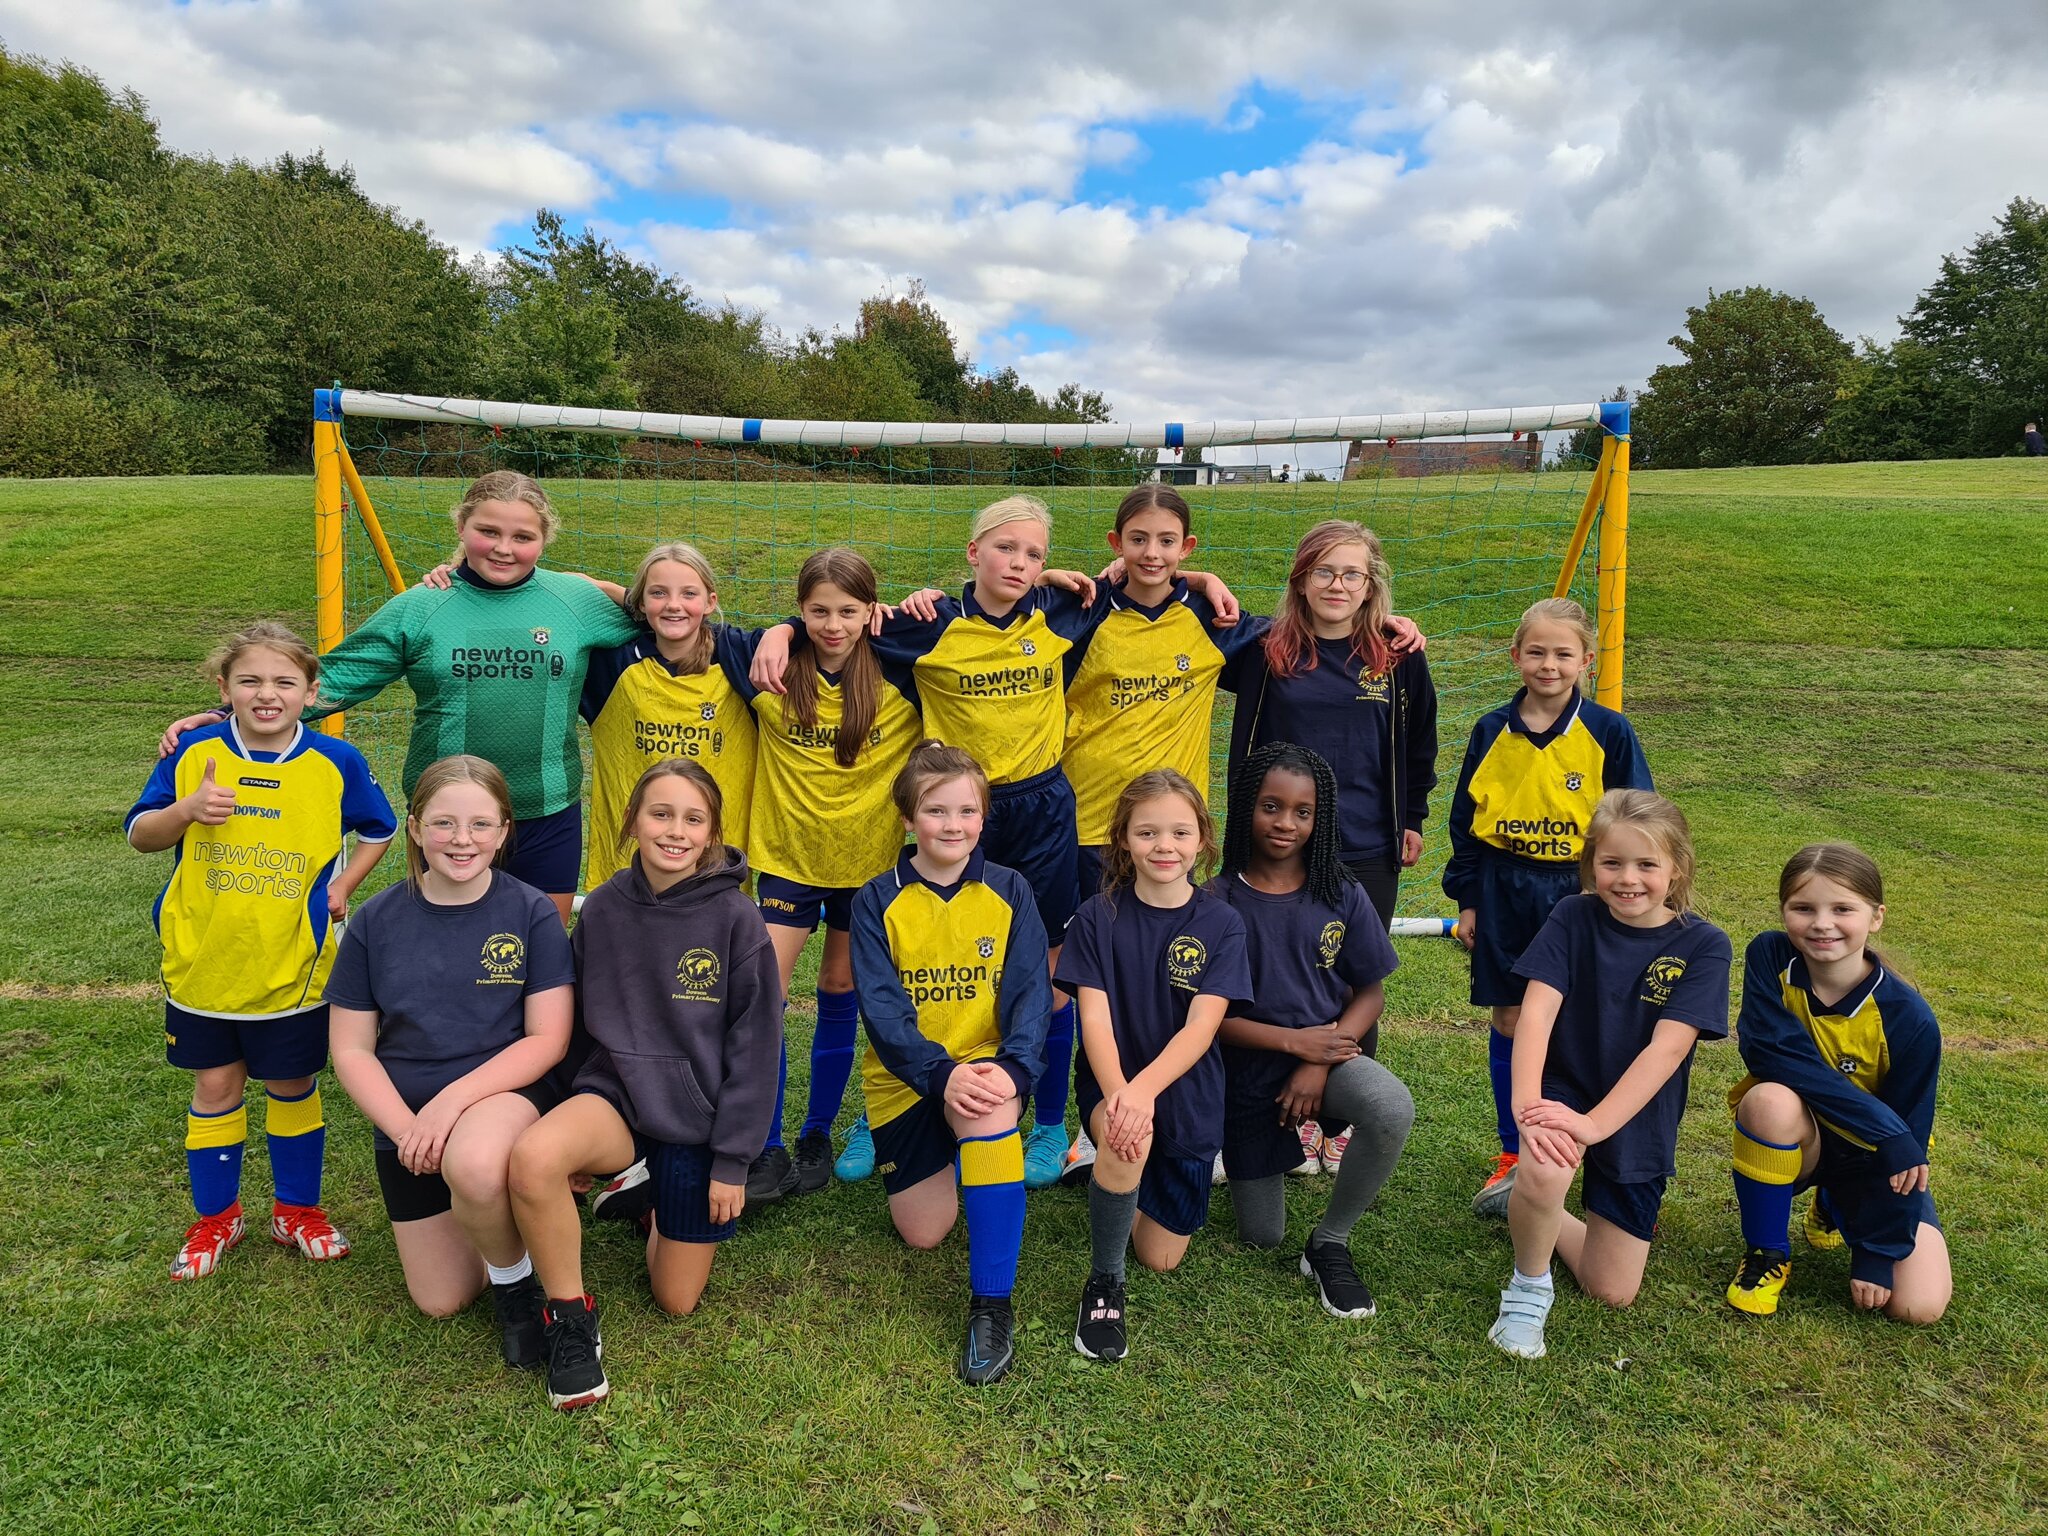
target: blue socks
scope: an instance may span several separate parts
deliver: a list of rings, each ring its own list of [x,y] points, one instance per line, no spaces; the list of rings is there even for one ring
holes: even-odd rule
[[[1789,1223],[1802,1156],[1799,1144],[1781,1145],[1757,1137],[1738,1122],[1733,1133],[1732,1174],[1746,1247],[1790,1253]]]
[[[963,1138],[958,1145],[957,1164],[961,1203],[968,1231],[970,1287],[973,1297],[1009,1298],[1014,1290],[1025,1220],[1022,1139],[1015,1129],[990,1137]]]
[[[1519,1129],[1514,1119],[1512,1108],[1512,1065],[1513,1039],[1489,1027],[1489,1074],[1496,1113],[1498,1135],[1504,1152],[1519,1154]]]
[[[319,1206],[321,1199],[325,1139],[324,1118],[318,1081],[302,1095],[289,1099],[267,1092],[266,1128],[276,1201],[286,1205]]]
[[[196,1214],[202,1217],[216,1216],[238,1202],[247,1127],[246,1107],[239,1104],[232,1109],[212,1115],[188,1109],[186,1144],[192,1198]]]
[[[1075,1007],[1071,999],[1063,999],[1052,1013],[1045,1043],[1046,1067],[1034,1089],[1033,1118],[1038,1125],[1064,1127],[1071,1088],[1075,1031]]]
[[[817,1021],[811,1052],[811,1069],[806,1112],[800,1133],[829,1132],[839,1112],[853,1068],[859,1013],[857,993],[817,991]]]
[[[788,1067],[787,1038],[785,1034],[778,1065],[778,1075],[772,1120],[763,1151],[784,1147],[783,1125]]]

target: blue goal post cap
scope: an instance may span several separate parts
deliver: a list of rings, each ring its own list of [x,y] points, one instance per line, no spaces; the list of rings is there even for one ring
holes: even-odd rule
[[[343,418],[341,403],[342,391],[338,388],[315,389],[314,396],[314,421],[319,422],[340,422]]]
[[[1164,447],[1171,449],[1179,449],[1184,447],[1184,424],[1177,422],[1165,423],[1164,432]]]
[[[1630,402],[1624,401],[1601,402],[1599,408],[1600,426],[1609,433],[1617,437],[1627,437],[1630,433]]]

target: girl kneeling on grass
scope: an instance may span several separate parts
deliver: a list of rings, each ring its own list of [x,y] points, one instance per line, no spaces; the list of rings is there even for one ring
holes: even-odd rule
[[[647,768],[634,788],[617,839],[637,846],[632,862],[587,898],[571,940],[578,979],[577,1018],[591,1045],[565,1101],[528,1130],[514,1147],[511,1168],[512,1205],[546,1297],[543,1316],[550,1405],[569,1411],[608,1395],[596,1307],[582,1285],[580,1221],[569,1180],[625,1167],[644,1155],[655,1194],[646,1260],[656,1304],[674,1315],[693,1312],[705,1288],[718,1244],[730,1238],[745,1200],[746,1169],[765,1141],[775,1099],[782,1010],[774,956],[760,914],[745,893],[746,857],[720,841],[720,792],[708,772],[694,763],[666,760]]]
[[[970,1307],[958,1374],[968,1385],[988,1385],[1008,1373],[1015,1353],[1011,1305],[1025,1217],[1023,1148],[1017,1125],[1023,1098],[1040,1070],[1051,1000],[1044,933],[1031,887],[1018,871],[987,862],[979,845],[991,798],[986,774],[968,752],[927,740],[916,747],[894,784],[895,804],[915,846],[857,893],[852,908],[852,966],[869,1037],[861,1071],[874,1144],[895,1228],[909,1246],[930,1250],[944,1240],[964,1207],[968,1231]]]
[[[1868,942],[1885,917],[1881,874],[1866,854],[1839,843],[1806,846],[1784,867],[1779,887],[1784,930],[1760,934],[1748,947],[1737,1043],[1750,1073],[1729,1094],[1735,1117],[1733,1174],[1747,1252],[1725,1296],[1732,1307],[1757,1315],[1773,1314],[1790,1275],[1788,1218],[1795,1193],[1813,1187],[1804,1229],[1812,1247],[1851,1246],[1850,1294],[1856,1305],[1906,1322],[1933,1323],[1944,1313],[1953,1289],[1948,1250],[1930,1194],[1928,1168],[1941,1044],[1938,1026],[1924,998],[1885,964]]]
[[[1285,1178],[1301,1156],[1295,1127],[1319,1116],[1354,1128],[1321,1220],[1307,1238],[1300,1262],[1330,1316],[1349,1319],[1372,1317],[1376,1303],[1351,1259],[1350,1232],[1390,1174],[1414,1125],[1414,1102],[1406,1086],[1359,1045],[1385,1009],[1384,981],[1398,962],[1369,897],[1338,859],[1335,775],[1319,755],[1288,743],[1272,743],[1251,753],[1239,770],[1230,811],[1222,871],[1211,889],[1239,913],[1250,941],[1251,1001],[1233,1004],[1221,1027],[1225,1081],[1224,1158],[1240,1239],[1253,1247],[1275,1248],[1285,1239]]]
[[[1092,1266],[1078,1309],[1073,1345],[1090,1359],[1116,1360],[1126,1353],[1125,1252],[1133,1246],[1141,1263],[1159,1272],[1176,1268],[1208,1213],[1213,1161],[1223,1142],[1224,1074],[1216,1037],[1227,1008],[1252,999],[1244,924],[1230,905],[1193,883],[1216,852],[1212,822],[1202,798],[1184,775],[1153,769],[1127,784],[1112,816],[1103,891],[1084,904],[1069,930],[1055,980],[1076,998],[1085,1050],[1075,1083],[1078,1109],[1097,1150],[1089,1188]]]
[[[195,1077],[185,1136],[195,1220],[170,1267],[173,1281],[206,1277],[245,1235],[239,1193],[247,1120],[242,1094],[251,1073],[266,1081],[266,1124],[276,1199],[270,1228],[274,1241],[316,1261],[344,1257],[349,1245],[321,1208],[324,1120],[316,1075],[328,1056],[328,1009],[322,997],[350,895],[382,856],[396,830],[394,812],[358,750],[343,740],[306,731],[300,718],[319,674],[319,660],[305,642],[280,624],[258,623],[229,637],[206,666],[223,699],[226,719],[188,732],[156,766],[124,826],[137,851],[175,850],[174,867],[152,914],[162,943],[167,1057]],[[350,832],[358,836],[355,854],[337,870]]]
[[[1639,1290],[1666,1183],[1675,1170],[1675,1143],[1697,1040],[1726,1037],[1731,947],[1724,932],[1690,911],[1695,862],[1687,822],[1675,805],[1650,791],[1621,788],[1603,796],[1587,828],[1580,868],[1585,893],[1561,899],[1514,966],[1528,984],[1515,1034],[1512,1069],[1513,1105],[1524,1149],[1507,1211],[1516,1262],[1488,1338],[1508,1354],[1535,1359],[1545,1354],[1544,1325],[1553,1300],[1551,1257],[1560,1254],[1583,1290],[1614,1307],[1628,1306]],[[1563,1202],[1582,1163],[1584,1221],[1565,1212]]]
[[[510,1206],[506,1175],[517,1138],[560,1099],[551,1075],[568,1049],[574,998],[570,942],[548,897],[499,868],[514,816],[509,789],[498,769],[478,757],[459,755],[431,764],[415,785],[407,823],[409,879],[374,896],[348,928],[329,985],[335,1074],[375,1128],[375,1169],[409,1292],[421,1311],[441,1318],[462,1311],[489,1282],[506,1364],[527,1368],[541,1363],[540,1292]]]

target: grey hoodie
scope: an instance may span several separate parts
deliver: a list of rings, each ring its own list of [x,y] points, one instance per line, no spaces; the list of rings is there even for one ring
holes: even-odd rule
[[[782,1003],[778,969],[764,921],[743,887],[748,871],[743,853],[728,848],[724,866],[654,894],[637,858],[587,897],[571,941],[578,979],[577,1027],[590,1038],[590,1051],[575,1079],[575,1090],[596,1090],[615,1103],[636,1133],[667,1143],[710,1146],[712,1180],[743,1185],[748,1165],[763,1149],[773,1116],[782,1043]]]

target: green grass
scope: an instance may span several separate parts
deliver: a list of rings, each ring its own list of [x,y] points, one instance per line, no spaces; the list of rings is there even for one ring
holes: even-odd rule
[[[1356,1241],[1383,1315],[1362,1328],[1330,1324],[1278,1262],[1234,1243],[1226,1196],[1179,1274],[1133,1281],[1136,1356],[1115,1369],[1087,1368],[1064,1342],[1087,1244],[1084,1202],[1064,1192],[1034,1198],[1018,1310],[1025,1324],[1017,1376],[980,1397],[950,1382],[965,1251],[905,1252],[872,1184],[761,1213],[722,1256],[702,1313],[674,1322],[652,1311],[631,1245],[597,1233],[588,1268],[606,1307],[613,1403],[570,1422],[546,1414],[535,1383],[495,1367],[482,1315],[435,1324],[410,1311],[372,1182],[366,1126],[330,1092],[332,1204],[358,1245],[347,1264],[311,1267],[251,1241],[211,1283],[173,1288],[161,1276],[184,1205],[180,1075],[162,1067],[147,908],[164,863],[129,853],[117,834],[162,723],[203,695],[195,664],[223,628],[258,614],[310,615],[308,484],[296,478],[0,483],[0,1031],[0,1279],[13,1301],[0,1358],[10,1397],[0,1503],[25,1530],[119,1532],[185,1520],[217,1530],[1176,1530],[1341,1529],[2033,1532],[2048,1520],[2041,1339],[2048,1330],[2048,1134],[2040,1112],[2048,1046],[2037,998],[2048,967],[2043,723],[2048,709],[2048,478],[2005,462],[1643,474],[1633,481],[1628,701],[1660,781],[1694,820],[1706,908],[1741,941],[1771,919],[1776,867],[1803,840],[1849,836],[1879,857],[1891,890],[1887,945],[1930,995],[1948,1035],[1935,1180],[1958,1266],[1955,1308],[1935,1330],[1908,1333],[1849,1311],[1844,1258],[1800,1253],[1786,1310],[1762,1326],[1718,1304],[1737,1251],[1721,1095],[1740,1070],[1730,1046],[1702,1051],[1675,1182],[1640,1303],[1621,1315],[1563,1295],[1544,1364],[1517,1369],[1483,1340],[1508,1258],[1503,1234],[1465,1214],[1489,1133],[1482,1034],[1448,945],[1405,944],[1384,1057],[1415,1089],[1420,1120],[1407,1156]],[[1491,619],[1463,631],[1448,572],[1489,562],[1513,590],[1576,506],[1568,480],[1496,497],[1520,536],[1469,532],[1485,488],[1462,482],[1272,488],[1197,504],[1213,563],[1258,599],[1307,516],[1354,510],[1388,535],[1400,595],[1455,659],[1483,674]],[[607,535],[566,556],[613,555],[652,529],[728,532],[720,568],[760,583],[733,607],[778,613],[798,543],[880,528],[892,578],[944,577],[972,496],[863,488],[857,529],[841,487],[667,486],[660,506],[589,481],[569,515]],[[386,510],[410,551],[432,552],[448,485],[391,486]],[[1107,499],[1063,492],[1061,543],[1077,560],[1099,546]],[[1289,1205],[1298,1239],[1324,1185],[1296,1180]],[[1510,691],[1504,670],[1467,688],[1474,706]]]

